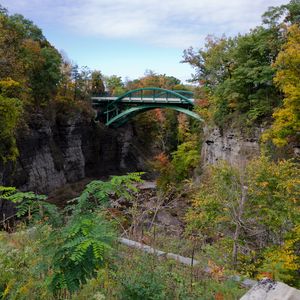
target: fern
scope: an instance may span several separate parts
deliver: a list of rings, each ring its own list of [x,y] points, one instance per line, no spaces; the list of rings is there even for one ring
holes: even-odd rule
[[[35,235],[37,252],[39,259],[34,265],[35,278],[43,278],[43,283],[49,288],[48,292],[53,294],[53,299],[63,299],[76,291],[91,278],[95,277],[98,271],[109,261],[109,257],[113,251],[113,244],[116,239],[116,232],[111,222],[107,220],[102,212],[103,206],[108,205],[110,197],[122,197],[130,199],[137,190],[136,183],[141,181],[141,173],[134,173],[122,176],[113,176],[110,181],[105,182],[96,180],[87,185],[82,194],[72,203],[71,208],[65,219],[60,215],[54,205],[46,202],[46,196],[42,195],[37,195],[32,192],[22,193],[13,188],[0,187],[0,198],[15,203],[18,209],[18,216],[29,219],[30,223],[38,221],[44,221],[45,217],[49,217],[53,216],[65,222],[62,226],[38,226],[34,223],[38,233],[43,227],[49,229],[49,234],[44,237]],[[0,279],[0,296],[7,286],[6,281],[1,285]],[[12,288],[9,292],[10,297],[17,293],[16,288]],[[23,277],[20,280],[20,292],[26,284],[26,280],[22,283]],[[9,269],[9,265],[4,267]],[[70,216],[70,211],[73,212]]]
[[[100,205],[107,205],[109,200],[110,196],[123,197],[127,199],[131,199],[132,193],[136,193],[139,189],[133,184],[143,182],[141,178],[142,173],[131,173],[126,175],[120,176],[113,176],[110,181],[105,182],[103,181],[97,180],[90,182],[82,193],[78,198],[74,199],[76,204],[72,206],[73,214],[79,214],[88,211],[92,211]]]
[[[132,173],[121,176],[113,176],[110,181],[105,182],[97,180],[90,182],[80,196],[74,200],[71,209],[72,214],[63,230],[55,234],[58,235],[52,239],[59,241],[53,250],[53,274],[50,281],[50,285],[52,292],[56,295],[60,294],[60,290],[65,288],[71,293],[75,291],[90,278],[95,276],[97,271],[103,264],[108,255],[112,250],[112,244],[116,237],[112,224],[107,221],[102,213],[99,213],[99,209],[108,204],[110,197],[123,197],[127,199],[131,198],[133,193],[137,192],[138,190],[135,184],[139,182],[144,182],[141,178],[142,173]]]
[[[8,187],[0,186],[0,199],[5,199],[9,196],[16,192],[16,188],[14,187]]]
[[[60,234],[60,243],[54,252],[53,260],[54,273],[51,278],[51,282],[50,286],[53,293],[57,295],[62,288],[66,288],[69,292],[74,292],[79,289],[80,285],[84,283],[96,274],[96,270],[104,264],[104,260],[112,250],[112,244],[116,237],[115,231],[110,223],[106,220],[102,214],[93,213],[88,215],[82,215],[76,218],[72,218]]]
[[[45,202],[47,196],[43,195],[39,195],[32,192],[18,192],[15,188],[9,187],[0,187],[0,193],[3,192],[3,193],[0,197],[4,200],[10,201],[16,204],[17,211],[16,216],[20,218],[25,217],[31,222],[47,221],[53,225],[57,226],[61,224],[61,217],[56,206],[52,204]]]

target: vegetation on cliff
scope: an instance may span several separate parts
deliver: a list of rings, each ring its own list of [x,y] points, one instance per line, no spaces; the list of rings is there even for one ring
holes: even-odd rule
[[[41,30],[31,21],[18,14],[13,15],[9,15],[7,11],[0,6],[0,115],[1,119],[0,148],[0,159],[3,163],[9,160],[15,160],[18,154],[18,150],[16,144],[16,133],[18,126],[23,121],[22,126],[33,117],[36,112],[45,113],[45,117],[50,114],[56,113],[57,111],[65,113],[74,110],[88,111],[90,109],[82,104],[82,100],[88,100],[90,96],[95,93],[100,93],[104,91],[104,87],[100,71],[91,71],[87,68],[83,68],[79,71],[78,66],[74,66],[55,49],[44,36]]]
[[[213,120],[218,126],[225,127],[230,123],[235,123],[239,126],[250,126],[257,124],[271,125],[274,121],[271,132],[266,138],[271,137],[276,145],[284,145],[290,142],[299,143],[299,77],[299,24],[300,6],[299,1],[293,0],[289,3],[278,7],[271,7],[263,16],[263,24],[253,29],[249,33],[232,37],[224,37],[219,38],[211,36],[207,38],[205,48],[200,50],[188,49],[184,52],[184,58],[183,62],[188,63],[195,68],[195,74],[193,80],[199,83],[198,93],[199,103],[198,111],[203,114],[207,121]]]
[[[287,41],[283,44],[282,49],[279,53],[274,64],[274,66],[277,70],[274,80],[275,84],[283,92],[284,96],[282,106],[276,108],[273,114],[274,122],[269,132],[265,134],[264,139],[272,138],[275,145],[282,146],[286,145],[290,142],[299,142],[300,116],[300,85],[299,81],[300,75],[300,29],[298,24],[294,24],[288,28]]]

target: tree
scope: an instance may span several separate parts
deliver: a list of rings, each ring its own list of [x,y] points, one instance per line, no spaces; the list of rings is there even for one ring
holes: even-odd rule
[[[104,80],[105,81],[105,85],[110,95],[114,96],[118,96],[122,95],[125,91],[123,82],[121,77],[116,75],[111,75],[113,76],[106,76]]]
[[[258,27],[249,33],[242,36],[241,35],[233,39],[224,37],[220,39],[209,37],[207,40],[206,49],[196,52],[192,49],[186,50],[184,54],[184,61],[189,63],[196,68],[195,80],[199,80],[200,85],[206,89],[201,90],[206,94],[205,98],[210,102],[211,109],[214,110],[214,118],[216,123],[221,126],[229,119],[232,119],[236,112],[241,115],[243,114],[252,121],[271,115],[274,104],[278,106],[279,98],[278,92],[272,84],[272,78],[274,74],[271,64],[276,55],[277,44],[271,41],[276,41],[273,30],[266,29],[262,27]]]
[[[58,88],[58,96],[61,97],[65,97],[71,99],[72,99],[73,93],[73,92],[72,71],[73,67],[71,62],[67,56],[62,50],[61,52],[62,62],[60,67],[61,71],[61,77]]]
[[[259,26],[250,31],[250,33],[231,38],[222,37],[218,39],[209,36],[204,49],[196,50],[190,48],[184,51],[184,57],[183,62],[188,63],[195,68],[195,74],[192,80],[199,82],[200,87],[203,87],[202,92],[206,94],[204,98],[210,102],[208,106],[213,115],[215,123],[220,126],[224,126],[229,121],[241,120],[243,124],[250,124],[254,122],[261,122],[271,117],[274,108],[282,104],[282,96],[280,92],[273,82],[275,71],[273,64],[282,46],[286,39],[286,29],[287,25],[299,22],[300,17],[300,6],[299,1],[293,0],[289,3],[278,7],[271,7],[263,16],[263,20],[264,26]]]
[[[39,41],[40,42],[45,44],[43,45],[49,45],[49,43],[44,36],[41,29],[37,26],[30,20],[27,19],[23,16],[19,14],[15,14],[11,16],[10,15],[9,19],[17,28],[21,33],[22,31],[22,36],[26,39],[30,39],[35,41]]]
[[[81,78],[80,77],[79,68],[77,64],[76,64],[72,66],[71,77],[74,84],[74,91],[73,100],[76,101],[78,97],[79,83]]]
[[[13,98],[4,97],[0,93],[0,121],[1,119],[0,126],[0,161],[5,162],[9,160],[16,160],[18,155],[18,151],[16,143],[15,134],[16,128],[19,121],[22,110],[22,106],[20,100]]]
[[[61,67],[61,56],[55,48],[51,46],[41,47],[40,43],[33,40],[26,40],[24,48],[24,52],[26,67],[26,73],[28,76],[28,85],[31,91],[35,106],[43,106],[52,99],[55,95],[57,90],[58,84],[60,82],[61,76],[60,65]]]
[[[100,95],[104,94],[105,90],[105,87],[103,81],[103,76],[100,71],[96,71],[96,70],[92,72],[91,77],[91,94],[94,95]]]
[[[205,175],[199,191],[187,216],[188,225],[191,230],[198,233],[205,240],[215,234],[229,240],[232,247],[232,263],[242,271],[248,271],[247,264],[255,265],[253,276],[264,258],[263,253],[269,247],[280,246],[289,232],[300,223],[299,205],[300,193],[299,195],[300,172],[299,165],[291,161],[272,162],[267,157],[261,157],[251,161],[243,171],[223,163],[211,167],[210,171]],[[248,264],[246,258],[248,255]],[[246,266],[240,263],[244,262]]]
[[[126,87],[129,90],[140,88],[151,87],[155,87],[169,89],[171,90],[176,89],[185,89],[185,87],[181,85],[181,81],[175,77],[173,76],[168,76],[165,74],[156,74],[154,71],[150,70],[146,70],[144,76],[138,79],[136,79],[132,81],[127,82]]]
[[[263,23],[267,24],[270,26],[280,26],[283,18],[284,23],[291,24],[299,24],[300,22],[300,5],[299,0],[292,0],[288,3],[277,7],[270,7],[263,15]]]
[[[0,13],[0,58],[0,79],[10,77],[15,80],[20,81],[25,79],[24,70],[24,66],[20,58],[23,38],[22,33],[17,29],[15,24],[11,21],[6,13]]]
[[[299,134],[300,130],[300,80],[299,82],[300,74],[300,30],[299,26],[295,24],[289,28],[287,41],[283,46],[274,64],[277,71],[274,80],[275,83],[284,94],[285,97],[282,106],[276,109],[273,115],[274,121],[271,128],[263,137],[264,140],[271,138],[275,145],[280,146],[286,145],[290,142],[300,142],[300,138]]]
[[[1,4],[0,7],[0,14],[3,15],[7,15],[7,11],[8,12],[6,8],[4,8]]]
[[[20,15],[14,15],[10,16],[2,12],[0,15],[0,80],[6,80],[8,77],[17,82],[22,83],[22,88],[17,96],[21,100],[33,103],[33,105],[40,106],[49,101],[55,94],[60,78],[60,71],[61,59],[60,55],[56,49],[50,45],[43,35],[41,30],[29,20]]]
[[[188,63],[194,68],[196,72],[193,78],[193,81],[198,81],[201,85],[209,87],[211,91],[215,88],[227,78],[230,77],[231,70],[233,63],[232,58],[232,54],[231,49],[235,46],[236,42],[234,39],[228,39],[224,36],[220,38],[217,38],[213,36],[208,36],[206,39],[205,48],[195,51],[192,47],[184,51],[183,59],[182,63]]]

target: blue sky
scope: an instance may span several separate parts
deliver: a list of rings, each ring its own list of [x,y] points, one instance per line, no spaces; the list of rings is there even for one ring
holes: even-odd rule
[[[8,9],[10,13],[21,13],[27,18],[33,20],[43,31],[48,40],[59,50],[63,50],[71,60],[79,65],[101,70],[104,75],[116,75],[131,79],[143,76],[145,70],[149,69],[161,74],[173,75],[183,81],[190,78],[193,70],[189,65],[180,63],[183,54],[183,50],[191,46],[199,48],[204,46],[205,38],[208,34],[232,36],[238,33],[243,33],[260,24],[261,14],[270,6],[276,6],[289,2],[282,0],[125,0],[0,0],[0,4]]]

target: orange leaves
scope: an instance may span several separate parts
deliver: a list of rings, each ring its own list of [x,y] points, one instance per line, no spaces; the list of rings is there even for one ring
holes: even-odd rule
[[[161,152],[161,153],[157,155],[154,157],[155,161],[156,162],[158,166],[163,167],[167,167],[170,163],[168,156],[163,152]]]
[[[273,280],[274,280],[274,277],[272,273],[270,272],[261,272],[257,277],[257,279],[261,279],[266,278]]]
[[[224,300],[225,299],[223,294],[221,292],[217,292],[214,297],[215,297],[215,300]]]
[[[223,280],[224,278],[224,267],[222,266],[217,265],[214,261],[210,260],[208,262],[208,267],[210,268],[210,272],[213,279],[218,280]]]
[[[161,109],[155,109],[154,112],[155,118],[158,120],[156,121],[163,122],[166,120],[165,115]]]
[[[209,106],[210,104],[208,99],[196,99],[196,105],[201,106],[199,107],[205,108]]]

